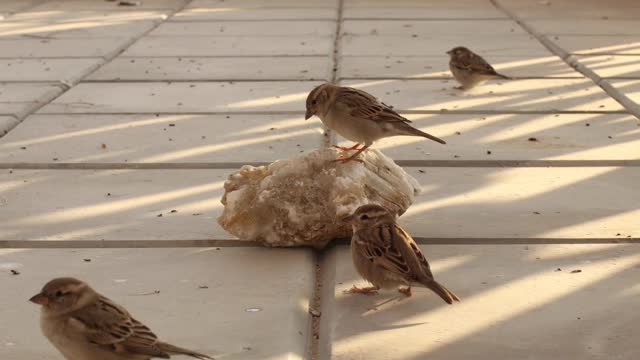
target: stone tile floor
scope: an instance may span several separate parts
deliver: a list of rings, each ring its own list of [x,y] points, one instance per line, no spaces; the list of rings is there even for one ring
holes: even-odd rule
[[[143,0],[136,6],[119,6],[117,1],[89,0],[0,0],[0,272],[0,360],[62,359],[39,333],[37,308],[26,301],[50,276],[80,276],[125,306],[167,340],[226,359],[639,359],[637,348],[640,257],[636,243],[640,237],[640,29],[640,4],[634,1],[530,0],[464,0],[453,2],[430,0]],[[216,224],[225,177],[243,164],[260,164],[343,141],[324,132],[317,120],[303,121],[306,92],[324,80],[365,89],[399,109],[419,127],[447,140],[446,147],[412,138],[387,139],[375,144],[420,181],[423,192],[400,221],[418,239],[439,280],[463,297],[459,305],[448,307],[426,291],[416,290],[409,300],[388,292],[374,297],[346,296],[342,291],[362,282],[354,273],[344,241],[320,253],[307,249],[263,249],[230,237]],[[456,91],[447,68],[446,50],[459,44],[474,48],[513,80],[491,82],[467,93]]]

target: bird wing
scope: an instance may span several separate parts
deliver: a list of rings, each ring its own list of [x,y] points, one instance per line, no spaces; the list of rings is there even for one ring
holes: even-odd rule
[[[83,325],[83,331],[88,341],[116,353],[131,354],[141,354],[163,358],[170,358],[169,354],[163,351],[158,346],[158,337],[146,326],[132,317],[124,308],[104,297],[100,296],[98,300],[92,304],[78,310],[72,314],[72,319],[79,322]]]
[[[426,263],[426,269],[430,267],[410,236],[394,223],[376,225],[367,235],[361,234],[363,249],[363,255],[370,261],[390,272],[398,275],[410,281],[416,281],[423,277],[419,275],[428,275],[423,272],[422,266]],[[431,276],[430,269],[427,274]]]
[[[363,118],[378,122],[397,122],[410,123],[411,121],[403,117],[396,112],[389,106],[381,102],[376,98],[367,92],[358,89],[347,87],[341,87],[337,95],[336,101],[341,103],[350,109],[350,115],[354,117]]]
[[[428,262],[417,245],[414,239],[403,229],[398,225],[394,223],[395,230],[398,235],[396,238],[397,242],[396,245],[408,260],[409,263],[413,265],[414,270],[414,274],[418,274],[426,276],[429,279],[434,279]]]
[[[471,72],[490,75],[496,74],[495,69],[479,55],[469,52],[468,54],[459,60],[455,61],[451,61],[452,65],[462,70],[473,71]]]

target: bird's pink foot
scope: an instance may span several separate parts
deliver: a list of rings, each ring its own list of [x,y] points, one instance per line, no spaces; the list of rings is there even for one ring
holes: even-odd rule
[[[408,288],[398,288],[398,292],[399,292],[403,294],[407,297],[411,297],[412,296],[411,287],[406,287]]]
[[[354,285],[351,289],[345,291],[345,293],[354,294],[377,295],[378,293],[379,288],[374,286],[370,287],[368,287],[360,288]]]
[[[345,151],[351,151],[358,150],[361,144],[357,143],[356,144],[349,148],[337,145],[332,145],[332,147],[333,147],[340,150]]]

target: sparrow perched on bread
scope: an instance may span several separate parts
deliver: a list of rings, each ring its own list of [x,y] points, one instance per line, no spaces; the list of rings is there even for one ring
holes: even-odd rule
[[[356,143],[352,148],[336,147],[345,151],[358,150],[355,154],[347,158],[342,158],[337,161],[347,162],[356,159],[359,154],[368,148],[378,139],[394,136],[421,136],[443,144],[445,141],[415,128],[410,125],[411,121],[401,116],[390,107],[368,93],[362,90],[325,83],[313,89],[309,94],[306,101],[306,110],[305,119],[308,119],[314,115],[318,116],[325,125],[343,137]],[[363,147],[359,148],[362,143]]]
[[[87,283],[73,278],[56,278],[47,283],[40,292],[31,298],[31,302],[41,305],[41,328],[44,335],[67,360],[148,360],[154,358],[168,359],[173,355],[185,355],[199,359],[214,359],[209,356],[160,341],[149,328],[134,318],[121,306],[93,290]]]
[[[435,281],[428,262],[412,237],[397,224],[393,215],[383,207],[375,204],[368,204],[360,207],[351,215],[343,220],[351,222],[353,230],[351,245],[352,260],[357,271],[362,277],[371,283],[374,287],[362,288],[353,287],[349,292],[370,294],[375,293],[382,288],[396,288],[405,295],[411,296],[411,286],[426,287],[434,292],[449,304],[460,300],[452,291]]]
[[[450,56],[449,68],[455,79],[461,84],[460,89],[470,89],[487,80],[499,78],[502,79],[511,79],[510,77],[497,73],[493,67],[480,56],[474,53],[466,47],[459,46],[452,49],[447,52]]]

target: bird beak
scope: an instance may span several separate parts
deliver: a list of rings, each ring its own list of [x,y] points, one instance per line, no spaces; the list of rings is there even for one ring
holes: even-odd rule
[[[451,55],[452,51],[450,50],[446,52],[446,54]]]
[[[311,112],[311,110],[307,110],[305,116],[305,120],[307,120],[313,116],[314,114],[315,113]]]
[[[49,301],[47,297],[40,293],[39,293],[30,298],[29,301],[30,301],[36,304],[43,305],[48,305]]]
[[[340,220],[343,222],[349,223],[352,222],[353,218],[353,214],[349,215],[348,215],[341,218]]]

